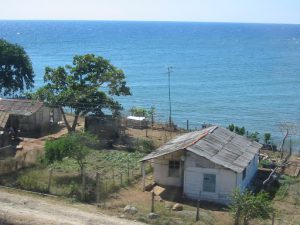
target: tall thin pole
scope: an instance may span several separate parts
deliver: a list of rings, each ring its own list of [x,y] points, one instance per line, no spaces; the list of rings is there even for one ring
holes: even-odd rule
[[[172,120],[172,115],[171,110],[172,112],[171,103],[171,90],[170,81],[170,77],[172,70],[171,72],[172,67],[168,67],[167,70],[168,68],[168,76],[169,92],[169,125],[171,128]]]

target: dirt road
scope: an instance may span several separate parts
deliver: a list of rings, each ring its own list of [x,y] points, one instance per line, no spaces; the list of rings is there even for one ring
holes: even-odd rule
[[[13,191],[0,188],[0,225],[2,220],[8,222],[8,224],[21,225],[19,224],[34,225],[57,225],[55,224],[64,225],[85,225],[83,224],[94,225],[141,225],[142,223],[126,220],[106,215],[98,212],[95,206],[80,204],[71,204],[66,201],[50,197],[35,196],[35,195],[24,193],[17,191]]]

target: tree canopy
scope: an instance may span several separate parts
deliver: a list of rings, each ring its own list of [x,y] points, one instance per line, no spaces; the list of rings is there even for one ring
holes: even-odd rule
[[[25,89],[29,89],[33,87],[34,81],[34,74],[32,66],[30,59],[23,48],[21,46],[7,42],[6,40],[0,39],[0,92],[5,95],[9,95],[19,91],[20,92],[24,91]]]
[[[79,56],[74,56],[72,65],[68,65],[55,68],[46,67],[44,76],[45,86],[37,90],[33,97],[43,100],[50,105],[60,107],[63,117],[69,132],[75,131],[78,118],[81,115],[86,115],[88,112],[96,115],[103,115],[103,109],[108,109],[114,114],[118,114],[119,110],[122,109],[121,105],[111,97],[113,96],[130,95],[130,89],[126,85],[125,76],[123,71],[110,64],[110,62],[102,57],[91,54]],[[74,109],[75,117],[72,125],[68,124],[63,107]]]

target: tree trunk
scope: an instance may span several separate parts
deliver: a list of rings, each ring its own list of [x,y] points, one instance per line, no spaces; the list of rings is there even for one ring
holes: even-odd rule
[[[248,224],[248,220],[247,216],[245,216],[243,221],[243,225],[248,225],[249,223]]]
[[[238,207],[236,213],[235,218],[234,225],[239,225],[240,217],[240,207]]]
[[[281,160],[283,156],[283,150],[284,144],[286,140],[287,136],[288,138],[289,132],[287,131],[282,141],[280,148],[281,156]]]
[[[62,107],[61,106],[59,107],[63,117],[65,123],[67,128],[68,132],[71,132],[71,128],[66,118],[65,112],[64,112]]]
[[[79,113],[76,112],[75,115],[71,129],[71,132],[74,132],[76,129],[77,124],[79,116]]]
[[[81,199],[83,201],[85,201],[85,190],[86,186],[85,188],[86,184],[85,175],[84,167],[82,166],[80,166],[80,167],[82,182]]]

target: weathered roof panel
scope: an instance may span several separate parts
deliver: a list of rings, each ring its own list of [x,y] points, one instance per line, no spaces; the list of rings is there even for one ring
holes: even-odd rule
[[[200,138],[211,130],[212,130],[212,127],[204,129],[202,129],[204,130],[192,132],[181,135],[173,139],[160,147],[156,150],[144,157],[141,161],[145,161],[150,159],[165,155],[179,150],[184,149],[188,146],[191,145]]]
[[[43,102],[38,101],[34,100],[13,99],[12,99],[0,99],[0,111],[10,113],[8,114],[21,115],[27,116],[31,115],[36,112],[43,106]]]
[[[224,128],[215,126],[201,130],[185,134],[174,139],[169,142],[143,158],[142,161],[151,159],[179,150],[183,149],[190,151],[211,161],[212,162],[230,169],[236,172],[241,172],[247,167],[249,163],[262,146],[262,145],[256,142],[252,141],[247,138],[243,136],[238,135]]]

